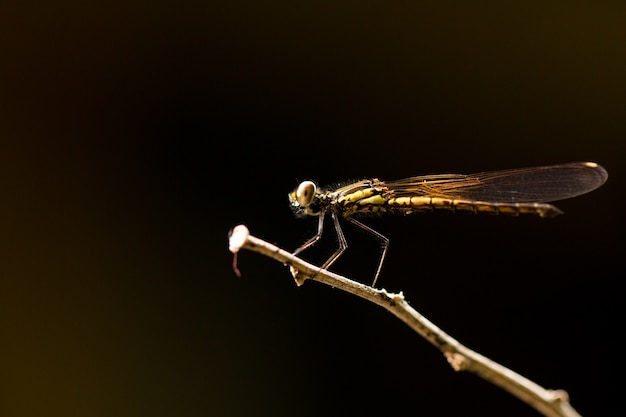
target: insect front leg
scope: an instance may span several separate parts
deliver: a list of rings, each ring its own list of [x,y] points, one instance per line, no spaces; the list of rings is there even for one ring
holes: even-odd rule
[[[295,256],[313,245],[321,239],[322,234],[323,230],[325,213],[323,211],[319,213],[319,217],[318,230],[317,234],[312,237],[303,244],[297,249],[293,253],[294,257]]]

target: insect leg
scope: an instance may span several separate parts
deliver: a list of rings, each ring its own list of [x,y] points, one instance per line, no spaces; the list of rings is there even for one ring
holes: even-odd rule
[[[331,257],[322,265],[321,269],[328,269],[343,253],[347,249],[348,245],[340,225],[339,220],[335,212],[331,210],[331,217],[333,220],[336,231],[337,237],[339,243],[339,247]]]
[[[382,243],[382,251],[379,263],[372,283],[372,287],[375,287],[378,278],[382,268],[383,262],[386,256],[389,245],[389,239],[380,233],[368,226],[350,217],[345,218],[351,223],[369,233],[373,235],[378,241]]]
[[[297,249],[293,253],[294,256],[300,253],[306,249],[310,247],[318,241],[319,241],[322,235],[323,230],[325,213],[323,211],[319,213],[319,217],[318,230],[317,234],[312,237],[303,244]]]

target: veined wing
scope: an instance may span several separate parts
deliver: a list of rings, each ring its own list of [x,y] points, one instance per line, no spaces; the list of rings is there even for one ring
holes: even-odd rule
[[[594,162],[577,162],[557,165],[484,172],[466,175],[458,174],[446,174],[417,176],[401,180],[384,182],[396,197],[409,196],[428,196],[446,198],[465,199],[488,202],[515,203],[538,203],[555,201],[570,198],[587,193],[599,187],[606,181],[608,174],[604,168]]]

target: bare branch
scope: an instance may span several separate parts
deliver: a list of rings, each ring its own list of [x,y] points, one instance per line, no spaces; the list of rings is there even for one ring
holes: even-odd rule
[[[464,346],[440,329],[409,305],[402,293],[390,293],[385,290],[371,287],[319,268],[270,243],[250,235],[248,229],[241,224],[231,230],[229,250],[236,255],[241,248],[257,252],[289,266],[297,285],[302,285],[308,278],[351,293],[385,308],[413,329],[442,352],[454,370],[471,372],[507,391],[537,410],[546,417],[581,417],[570,404],[568,394],[563,390],[548,390],[528,379]],[[237,263],[233,263],[234,270],[238,274]]]

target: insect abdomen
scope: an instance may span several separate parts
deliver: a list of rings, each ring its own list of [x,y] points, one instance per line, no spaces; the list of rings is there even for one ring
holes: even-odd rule
[[[398,197],[385,199],[381,196],[377,195],[342,206],[345,215],[361,213],[385,213],[408,214],[419,212],[439,210],[457,212],[483,213],[490,214],[515,216],[524,215],[535,215],[541,217],[552,217],[562,213],[553,205],[542,203],[499,203],[447,198],[419,196],[409,197]]]
[[[406,197],[390,198],[387,202],[387,206],[392,210],[400,210],[408,214],[412,211],[437,210],[460,211],[464,212],[494,214],[515,216],[528,214],[543,217],[552,217],[561,213],[561,211],[552,205],[540,203],[498,203],[477,201],[460,199],[454,199],[435,197],[419,197]]]

